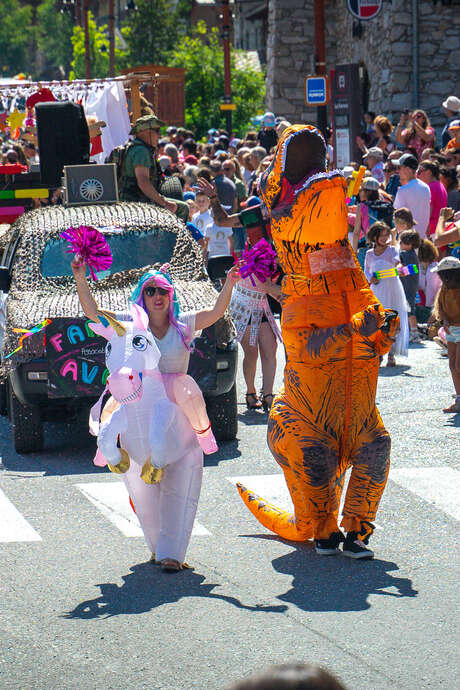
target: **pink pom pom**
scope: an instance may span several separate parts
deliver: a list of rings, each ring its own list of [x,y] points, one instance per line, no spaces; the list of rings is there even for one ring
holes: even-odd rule
[[[250,277],[251,282],[255,287],[255,282],[252,276],[254,275],[262,284],[276,272],[276,254],[266,239],[262,239],[250,249],[243,252],[239,260],[243,262],[239,270],[239,272],[242,278]]]
[[[70,248],[65,251],[68,253],[75,253],[78,257],[78,261],[87,263],[92,278],[97,281],[96,272],[107,270],[112,264],[112,257],[110,249],[104,235],[94,227],[81,225],[78,228],[70,227],[67,232],[61,232],[61,237],[68,240],[70,244]]]

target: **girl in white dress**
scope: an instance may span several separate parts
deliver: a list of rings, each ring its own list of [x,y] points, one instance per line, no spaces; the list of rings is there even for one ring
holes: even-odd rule
[[[370,228],[367,235],[368,240],[374,247],[366,252],[364,267],[364,271],[372,290],[381,303],[383,307],[397,311],[400,319],[400,332],[388,356],[387,366],[396,366],[395,354],[407,356],[409,337],[409,330],[407,304],[403,287],[398,276],[379,279],[375,276],[375,272],[396,268],[400,263],[399,251],[395,245],[394,234],[384,222],[376,222]]]

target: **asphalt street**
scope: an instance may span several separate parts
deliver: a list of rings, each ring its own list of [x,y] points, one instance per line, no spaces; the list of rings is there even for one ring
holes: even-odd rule
[[[273,663],[300,661],[321,663],[336,673],[350,690],[458,689],[458,555],[460,416],[442,414],[453,392],[447,361],[432,342],[411,347],[407,361],[400,357],[401,367],[381,369],[377,400],[385,423],[392,436],[392,469],[377,519],[378,526],[372,542],[376,555],[374,561],[356,562],[342,557],[320,558],[309,543],[298,545],[281,541],[263,529],[241,503],[233,481],[244,476],[246,484],[277,504],[288,504],[284,481],[265,443],[267,415],[244,410],[244,385],[239,380],[240,418],[238,439],[207,458],[197,523],[187,557],[194,569],[168,576],[148,562],[149,554],[128,510],[119,478],[90,464],[95,447],[84,423],[71,425],[48,424],[44,453],[20,457],[13,450],[8,420],[0,418],[0,555],[0,689],[85,689],[219,690],[251,672]],[[278,385],[282,376],[283,354],[279,349]]]

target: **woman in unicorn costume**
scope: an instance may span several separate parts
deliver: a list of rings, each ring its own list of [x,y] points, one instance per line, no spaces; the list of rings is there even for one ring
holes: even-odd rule
[[[110,469],[122,475],[154,561],[160,563],[163,569],[173,571],[182,569],[198,503],[202,478],[203,452],[208,454],[217,451],[217,446],[208,418],[202,393],[193,379],[187,375],[191,343],[201,330],[210,326],[223,316],[230,302],[234,285],[240,279],[238,264],[231,269],[212,309],[193,312],[180,313],[174,287],[165,265],[158,271],[150,271],[142,276],[131,296],[131,312],[112,315],[99,310],[86,281],[86,265],[74,259],[71,264],[81,305],[87,317],[96,323],[94,330],[108,339],[107,364],[110,371],[109,384],[115,399],[131,412],[123,415],[115,401],[110,401],[105,410],[106,419],[99,430],[97,464],[105,464],[100,457],[105,456]],[[131,330],[145,333],[147,344],[159,354],[158,369],[162,376],[141,376],[138,382],[135,367],[127,377],[122,355],[117,367],[110,366],[114,350],[120,344],[125,354],[129,349],[114,336],[113,325],[119,337],[126,329],[122,324],[135,320]],[[150,441],[150,448],[165,449],[166,462],[162,471],[155,455],[140,469],[139,464],[130,461],[142,443],[135,434],[153,435],[159,437]],[[163,393],[182,410],[174,419],[171,430],[175,443],[159,438],[163,433],[162,422],[154,419],[157,409],[159,418],[165,411],[156,403]],[[147,392],[154,387],[156,392],[144,395],[144,402],[152,400],[151,417],[132,416],[136,404],[136,385]],[[124,424],[117,449],[117,427],[114,433],[109,422],[118,417]],[[132,386],[133,394],[125,398],[127,379]],[[145,419],[151,419],[151,430],[145,430]]]

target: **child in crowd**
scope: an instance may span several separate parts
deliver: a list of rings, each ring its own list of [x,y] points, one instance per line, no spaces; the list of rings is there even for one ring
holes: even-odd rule
[[[435,316],[443,322],[447,344],[450,369],[455,389],[455,400],[453,404],[443,410],[446,413],[460,413],[460,259],[450,256],[442,259],[432,270],[437,273],[442,283],[441,287],[435,301]]]
[[[420,237],[418,233],[414,228],[416,221],[414,221],[411,211],[407,208],[402,207],[394,212],[394,223],[399,236],[399,243],[400,265],[405,266],[419,264],[417,253],[420,243]],[[419,282],[419,274],[400,276],[400,277],[408,304],[410,308],[409,319],[410,334],[409,339],[409,343],[415,343],[420,341],[420,336],[417,329],[417,323],[415,305]]]
[[[374,246],[366,252],[364,264],[364,272],[374,293],[384,307],[398,312],[400,320],[400,331],[395,342],[388,355],[387,366],[392,367],[396,366],[395,354],[407,356],[409,330],[407,312],[407,303],[402,284],[398,276],[378,279],[374,273],[397,267],[400,262],[399,252],[396,246],[395,233],[385,223],[378,221],[371,226],[367,234],[368,242]]]
[[[438,250],[432,242],[427,239],[423,239],[418,250],[419,266],[419,290],[421,318],[421,322],[428,322],[430,319],[436,296],[442,284],[437,272],[432,270],[437,266],[439,255]]]
[[[210,208],[210,200],[206,195],[198,191],[195,195],[195,204],[198,210],[194,214],[191,219],[192,223],[204,234],[207,226],[214,223]]]

